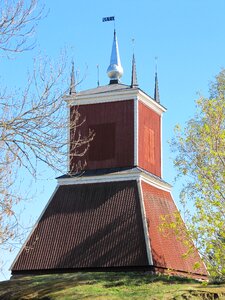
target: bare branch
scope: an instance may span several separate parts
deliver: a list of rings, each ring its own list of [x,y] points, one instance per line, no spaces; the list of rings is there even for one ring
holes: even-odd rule
[[[32,0],[28,1],[20,0],[0,0],[0,49],[4,52],[12,52],[16,53],[25,51],[33,49],[35,42],[29,43],[28,44],[28,40],[33,36],[38,22],[43,16],[44,7],[38,8],[38,0]]]

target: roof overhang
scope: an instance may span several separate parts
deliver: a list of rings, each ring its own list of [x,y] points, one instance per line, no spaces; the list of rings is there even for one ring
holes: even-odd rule
[[[148,107],[150,108],[158,114],[160,115],[167,110],[166,109],[166,108],[162,106],[162,105],[158,103],[152,98],[138,88],[123,88],[116,90],[110,90],[110,89],[103,92],[98,92],[98,89],[96,88],[96,92],[85,93],[81,93],[69,95],[64,96],[64,100],[67,102],[68,106],[72,106],[76,105],[77,106],[91,104],[103,103],[112,102],[125,101],[134,100],[138,100],[142,102]]]
[[[85,171],[84,174],[72,176],[73,175],[64,176],[57,178],[58,182],[58,185],[69,185],[79,184],[102,183],[108,182],[129,181],[133,180],[140,181],[144,181],[155,187],[168,192],[171,192],[172,186],[158,177],[152,174],[145,171],[143,171],[137,168],[132,168],[134,169],[123,170],[125,171],[114,172],[102,175],[95,175],[85,176]]]

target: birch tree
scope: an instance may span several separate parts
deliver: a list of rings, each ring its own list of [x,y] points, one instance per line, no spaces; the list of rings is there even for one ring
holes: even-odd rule
[[[215,279],[225,280],[225,70],[223,69],[216,77],[214,82],[210,86],[209,97],[201,97],[196,101],[197,109],[197,113],[192,119],[188,121],[183,129],[177,126],[176,131],[176,135],[172,143],[172,149],[176,155],[174,163],[180,177],[182,177],[184,184],[181,194],[181,202],[185,209],[186,224],[189,230],[190,238],[194,240],[207,266],[211,276]],[[174,227],[174,224],[169,224],[169,227]]]

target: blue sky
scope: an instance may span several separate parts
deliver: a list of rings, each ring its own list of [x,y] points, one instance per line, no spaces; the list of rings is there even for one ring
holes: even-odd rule
[[[195,113],[195,101],[198,97],[197,92],[207,96],[209,83],[225,64],[225,49],[224,26],[225,0],[219,0],[141,0],[105,1],[101,0],[89,1],[75,1],[71,0],[57,1],[50,0],[45,3],[47,16],[39,23],[36,34],[37,47],[33,51],[24,53],[12,60],[0,59],[1,81],[5,82],[9,87],[23,87],[26,81],[27,70],[32,67],[32,58],[40,52],[56,60],[61,50],[66,48],[69,61],[75,60],[75,68],[81,75],[85,73],[87,77],[77,89],[81,90],[96,87],[97,83],[97,64],[100,69],[100,85],[108,84],[108,78],[106,72],[110,58],[113,35],[113,22],[102,23],[102,17],[115,16],[117,34],[121,59],[124,70],[123,83],[130,84],[131,72],[131,62],[133,51],[132,38],[135,39],[135,53],[137,68],[137,75],[140,88],[153,97],[154,85],[155,57],[158,56],[158,74],[161,103],[168,109],[163,118],[163,141],[164,179],[172,184],[175,175],[168,143],[173,135],[173,128],[178,123],[182,125]],[[34,183],[34,199],[23,206],[22,218],[26,225],[36,220],[52,193],[56,185],[53,174],[49,173],[48,180],[42,180]],[[3,254],[7,262],[4,267],[4,273],[7,279],[9,275],[7,270],[16,254]],[[173,193],[177,203],[180,186],[175,184]],[[0,279],[5,279],[2,275]]]

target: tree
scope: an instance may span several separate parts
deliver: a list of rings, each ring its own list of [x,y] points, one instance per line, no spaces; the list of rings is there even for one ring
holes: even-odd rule
[[[196,101],[197,109],[196,116],[187,122],[185,128],[176,127],[176,133],[171,145],[173,150],[176,155],[174,163],[178,171],[179,177],[183,177],[184,183],[180,199],[182,204],[185,208],[185,217],[190,236],[195,243],[207,266],[211,276],[221,280],[225,280],[225,194],[225,70],[223,69],[216,77],[215,82],[211,83],[210,87],[209,98],[201,97]],[[174,228],[174,223],[169,225]]]
[[[24,90],[8,91],[7,87],[1,87],[0,92],[0,249],[7,248],[18,235],[19,224],[17,216],[14,209],[16,204],[23,198],[19,192],[17,182],[24,172],[36,178],[38,173],[37,171],[40,163],[59,171],[65,170],[67,157],[68,141],[68,127],[67,108],[62,96],[70,91],[65,86],[66,61],[61,57],[58,64],[54,64],[48,59],[42,59],[38,58],[34,63],[33,69],[29,76]],[[40,19],[43,11],[43,7],[38,7],[38,0],[22,1],[0,1],[0,51],[6,60],[11,53],[15,55],[28,50],[32,50],[34,44],[30,42],[31,34],[33,34],[36,24]],[[85,120],[81,118],[78,109],[74,109],[71,119],[69,131],[77,132],[78,139],[71,144],[77,150],[72,153],[78,153],[80,157],[86,152],[93,137],[93,133],[90,130],[86,136],[79,134],[80,128]]]

